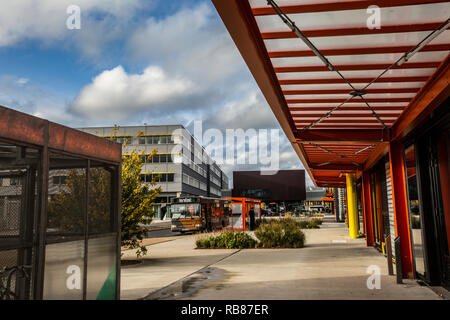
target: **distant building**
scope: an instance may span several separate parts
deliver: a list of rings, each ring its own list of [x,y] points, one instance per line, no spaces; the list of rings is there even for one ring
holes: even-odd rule
[[[182,196],[195,196],[222,197],[222,189],[229,189],[229,180],[227,176],[206,152],[205,150],[182,125],[163,125],[159,126],[138,126],[83,128],[79,130],[99,136],[123,144],[123,154],[129,154],[134,151],[144,156],[144,164],[141,175],[142,183],[148,183],[153,180],[163,189],[156,201],[155,212],[155,219],[166,219],[171,218],[170,208],[165,207],[172,198]],[[157,152],[152,158],[148,157],[157,148]]]
[[[308,211],[312,206],[324,206],[324,202],[323,200],[326,196],[326,190],[328,189],[324,188],[308,187],[306,190],[306,198],[304,202],[305,209]]]
[[[299,202],[306,199],[305,188],[305,170],[281,170],[273,175],[262,175],[260,171],[233,171],[233,197],[244,197],[260,199],[265,202]]]

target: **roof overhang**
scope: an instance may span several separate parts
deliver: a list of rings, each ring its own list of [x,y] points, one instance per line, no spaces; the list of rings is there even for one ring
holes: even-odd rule
[[[405,63],[397,65],[368,87],[363,97],[357,96],[350,100],[345,100],[353,89],[335,72],[330,70],[302,40],[287,26],[265,0],[212,0],[219,14],[287,137],[316,186],[327,187],[345,187],[345,174],[369,168],[387,153],[389,141],[403,138],[449,96],[449,65],[450,31],[443,32]],[[442,24],[450,15],[450,1],[434,0],[346,1],[315,1],[275,0],[281,9],[350,83],[359,90],[363,88],[394,62]],[[382,9],[383,24],[380,29],[369,29],[366,24],[368,6],[376,5]]]
[[[1,106],[0,107],[0,139],[10,142],[20,143],[28,146],[47,147],[53,151],[60,151],[93,159],[103,161],[113,162],[117,164],[121,164],[122,149],[121,145],[96,136],[67,127],[39,118]]]

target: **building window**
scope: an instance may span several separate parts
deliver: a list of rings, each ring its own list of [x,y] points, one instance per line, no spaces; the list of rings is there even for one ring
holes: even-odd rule
[[[131,144],[131,139],[132,141],[131,137],[107,137],[108,140],[122,144],[129,144],[127,145]]]
[[[53,176],[53,184],[56,185],[66,185],[66,176]]]
[[[139,144],[142,145],[147,144],[145,145],[164,144],[173,144],[175,143],[175,139],[173,135],[155,135],[157,136],[152,136],[140,137],[139,140]]]
[[[21,178],[17,177],[13,177],[11,178],[10,179],[10,186],[20,186],[21,184]]]
[[[141,182],[151,183],[152,182],[174,182],[174,173],[154,173],[150,174],[142,174],[141,177]]]

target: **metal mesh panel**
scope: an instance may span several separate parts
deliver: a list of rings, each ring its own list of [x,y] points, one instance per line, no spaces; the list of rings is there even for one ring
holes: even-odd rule
[[[36,179],[39,153],[35,149],[16,146],[0,142],[0,158],[1,162],[0,169],[0,300],[25,299],[31,298],[33,280],[32,269],[34,254],[33,244],[35,233],[34,227],[37,217],[36,213],[37,199]]]
[[[4,170],[1,175],[0,194],[0,237],[17,237],[19,234],[20,224],[20,220],[22,205],[21,200],[22,194],[23,178],[19,175],[20,173],[8,175]]]
[[[0,251],[0,300],[8,300],[14,298],[13,294],[15,289],[16,281],[15,273],[9,269],[16,266],[17,262],[17,254],[18,256],[17,250],[9,250],[7,251]]]

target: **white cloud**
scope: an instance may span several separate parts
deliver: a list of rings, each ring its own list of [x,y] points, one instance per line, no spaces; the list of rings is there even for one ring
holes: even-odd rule
[[[246,69],[239,53],[224,26],[211,5],[203,3],[192,8],[184,8],[163,19],[149,18],[143,26],[135,30],[128,43],[129,56],[135,61],[146,61],[150,60],[163,66],[166,71],[180,73],[196,81],[200,89],[206,91],[214,85]]]
[[[119,38],[125,26],[139,9],[149,3],[141,0],[79,0],[75,1],[71,0],[14,0],[14,1],[0,1],[0,47],[19,45],[23,40],[36,40],[45,45],[54,45],[58,41],[63,41],[57,45],[68,49],[77,48],[86,58],[97,58],[107,42]],[[65,24],[70,15],[66,11],[69,6],[75,4],[81,8],[81,30],[69,30]]]
[[[218,110],[214,110],[205,121],[210,126],[233,129],[238,128],[253,128],[257,129],[262,128],[278,128],[278,124],[275,117],[266,101],[258,89],[254,88],[244,95],[235,100],[230,101],[223,107]]]
[[[20,78],[15,82],[20,85],[24,85],[28,83],[29,81],[29,79],[25,78]]]
[[[104,71],[93,80],[92,83],[84,87],[73,103],[73,110],[91,119],[100,118],[121,119],[129,117],[131,114],[152,109],[156,112],[166,107],[172,102],[180,98],[189,91],[194,90],[192,83],[188,80],[178,77],[169,77],[161,68],[154,66],[146,68],[142,74],[128,74],[121,65],[111,70]]]
[[[242,72],[246,67],[223,25],[213,11],[212,6],[203,3],[192,8],[183,8],[171,15],[158,19],[151,17],[147,19],[143,26],[133,31],[127,44],[126,57],[131,65],[141,64],[147,66],[142,74],[128,75],[122,68],[103,71],[88,85],[83,88],[73,103],[73,110],[91,119],[102,118],[107,114],[109,118],[116,117],[116,121],[132,119],[135,113],[143,113],[150,118],[144,121],[150,123],[159,118],[164,119],[171,118],[184,117],[189,113],[191,117],[202,116],[198,111],[203,109],[203,113],[222,105],[233,96],[245,93],[251,87],[248,83],[253,81],[250,75]],[[154,76],[155,70],[159,70],[158,77]]]

